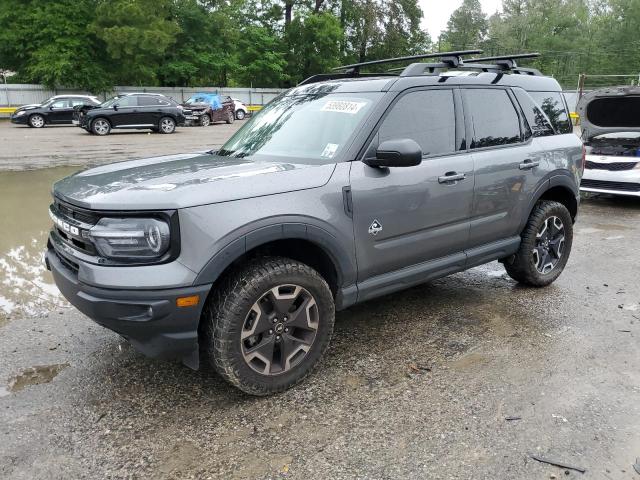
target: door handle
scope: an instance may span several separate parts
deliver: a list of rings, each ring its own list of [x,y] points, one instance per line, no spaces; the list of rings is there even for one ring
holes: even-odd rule
[[[438,182],[442,184],[447,183],[451,183],[463,180],[466,178],[466,173],[448,172],[444,175],[438,177]]]
[[[535,161],[528,159],[527,158],[524,162],[519,164],[519,169],[523,170],[532,169],[538,166],[539,166],[540,162],[539,161]]]

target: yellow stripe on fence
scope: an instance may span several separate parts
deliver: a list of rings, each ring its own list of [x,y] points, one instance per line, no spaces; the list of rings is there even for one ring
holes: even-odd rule
[[[16,107],[0,107],[0,113],[13,113],[16,109]]]
[[[260,105],[250,105],[246,107],[248,108],[248,110],[252,112],[258,111],[263,107]]]

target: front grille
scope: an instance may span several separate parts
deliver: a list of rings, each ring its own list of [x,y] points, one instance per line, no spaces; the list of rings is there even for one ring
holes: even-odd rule
[[[56,208],[60,215],[87,224],[94,225],[99,221],[99,216],[89,210],[83,209],[61,201],[56,199],[54,203]]]
[[[586,188],[590,188],[608,190],[613,190],[631,192],[640,192],[640,183],[606,181],[586,179],[582,179],[581,186]]]
[[[595,169],[613,171],[619,171],[630,170],[636,167],[638,162],[628,162],[606,163],[602,163],[590,161],[585,162],[585,169]]]

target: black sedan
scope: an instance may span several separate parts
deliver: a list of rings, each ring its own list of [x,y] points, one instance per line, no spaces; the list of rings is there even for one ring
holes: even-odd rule
[[[167,134],[174,133],[176,126],[183,126],[186,120],[182,107],[171,99],[161,94],[141,93],[129,93],[115,96],[97,107],[79,107],[74,114],[74,123],[91,133],[102,136],[110,133],[112,129],[149,129],[153,131]]]
[[[41,128],[47,125],[72,124],[74,109],[76,107],[88,106],[93,107],[99,105],[100,101],[96,97],[79,95],[58,95],[50,98],[41,104],[24,105],[15,110],[11,115],[11,122],[15,124],[27,125],[34,128]]]

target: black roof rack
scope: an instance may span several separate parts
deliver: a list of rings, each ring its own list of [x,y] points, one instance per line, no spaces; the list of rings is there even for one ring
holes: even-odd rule
[[[434,53],[392,58],[370,61],[341,66],[331,69],[334,71],[344,70],[358,73],[361,67],[401,62],[426,58],[441,58],[441,60],[453,63],[457,63],[461,61],[460,56],[466,55],[482,53],[482,50],[475,49],[477,50],[468,50],[448,52],[440,52]]]
[[[538,76],[543,76],[539,70],[532,68],[522,68],[517,65],[516,60],[530,58],[535,58],[540,56],[538,52],[464,59],[461,56],[481,53],[481,50],[462,50],[464,51],[441,52],[376,60],[337,67],[332,69],[336,73],[318,74],[304,80],[299,85],[307,84],[334,79],[364,77],[398,76],[405,77],[427,75],[438,75],[446,69],[477,70],[483,72],[502,73],[506,72],[516,74]],[[385,73],[360,73],[361,67],[421,59],[436,58],[440,61],[436,63],[416,62],[404,67],[390,69]]]

